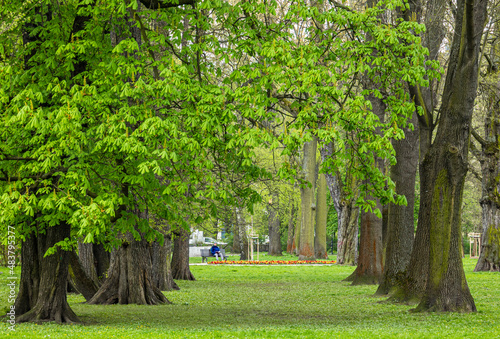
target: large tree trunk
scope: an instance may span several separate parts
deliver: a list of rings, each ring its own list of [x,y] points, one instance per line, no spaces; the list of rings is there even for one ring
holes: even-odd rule
[[[500,150],[498,147],[500,140],[500,114],[499,95],[498,91],[494,91],[490,96],[490,102],[496,103],[491,107],[487,107],[486,117],[484,122],[485,134],[485,140],[475,135],[482,145],[480,158],[482,173],[482,197],[480,202],[482,209],[482,226],[481,247],[480,256],[474,271],[485,271],[500,272],[500,197],[498,193],[500,190]]]
[[[418,129],[411,131],[408,127],[405,131],[405,139],[393,141],[397,162],[391,169],[391,179],[396,183],[396,192],[405,196],[407,200],[407,206],[392,204],[389,205],[387,217],[387,229],[385,253],[384,273],[376,294],[382,295],[390,293],[392,289],[398,286],[398,282],[404,275],[410,259],[414,237],[414,232],[415,228],[414,217],[415,183],[418,161]],[[412,120],[415,127],[417,124],[417,119],[415,115]]]
[[[315,260],[314,239],[314,235],[316,211],[315,193],[317,168],[316,163],[317,138],[313,136],[313,140],[309,141],[304,144],[303,165],[302,164],[303,178],[308,183],[301,187],[301,221],[299,251],[299,260]]]
[[[430,209],[430,202],[420,199],[420,204],[417,228],[409,263],[403,279],[399,281],[400,285],[389,300],[393,302],[404,302],[413,304],[419,302],[424,293],[428,278],[429,246],[429,228],[421,226],[426,214]],[[439,102],[438,93],[439,84],[436,79],[432,79],[429,88],[423,88],[409,85],[410,95],[422,109],[424,114],[418,116],[419,124],[419,172],[422,173],[422,166],[423,160],[431,145],[435,123],[433,113],[437,108]],[[422,39],[423,45],[428,48],[429,52],[428,60],[438,60],[440,50],[445,34],[444,17],[447,6],[447,2],[443,0],[428,0],[424,3],[426,8],[425,21],[426,31]],[[405,20],[413,20],[413,14],[420,23],[423,7],[422,0],[409,0],[410,10],[403,13]],[[424,188],[420,185],[420,198],[424,193]]]
[[[383,219],[378,217],[373,213],[369,211],[362,211],[360,229],[361,229],[360,240],[360,248],[359,252],[358,265],[352,275],[345,280],[352,281],[352,285],[369,284],[379,284],[383,274],[383,244],[382,239]],[[383,123],[385,119],[385,115],[386,105],[383,100],[375,97],[369,94],[368,98],[372,104],[373,112],[379,119]],[[384,160],[374,155],[374,164],[383,174],[384,164]],[[382,206],[378,198],[372,197],[368,194],[366,200],[374,200],[376,204],[375,207],[382,213]],[[367,86],[373,88],[379,86],[370,79],[367,79]],[[365,183],[369,186],[369,178]],[[377,129],[375,133],[380,133]]]
[[[477,272],[481,271],[500,272],[500,205],[497,201],[493,201],[485,199],[481,201],[482,211],[482,219],[483,228],[481,240],[481,251],[479,259],[475,267],[474,271]]]
[[[153,270],[152,271],[152,281],[154,285],[162,291],[178,290],[180,289],[175,282],[173,278],[171,267],[171,240],[169,236],[165,236],[163,245],[161,245],[159,241],[155,241],[151,244],[150,251],[152,263]]]
[[[57,243],[70,237],[71,226],[64,221],[54,226],[46,228],[45,234],[39,234],[36,238],[32,233],[31,238],[23,243],[22,258],[23,265],[27,265],[26,269],[22,268],[22,273],[19,293],[15,304],[17,317],[15,322],[42,321],[55,321],[59,323],[72,323],[80,321],[67,302],[66,296],[68,272],[68,253],[58,248],[54,254],[44,257],[46,251]]]
[[[152,276],[153,284],[162,291],[179,290],[178,286],[175,282],[173,278],[171,266],[172,244],[172,234],[170,225],[164,220],[153,216],[152,219],[157,229],[163,234],[164,238],[163,246],[157,239],[151,243],[150,251],[153,269]]]
[[[327,202],[327,190],[326,179],[324,174],[319,174],[318,182],[317,195],[316,214],[315,237],[315,255],[317,259],[324,259],[328,258],[326,239],[328,209]]]
[[[196,280],[190,270],[189,265],[189,235],[188,231],[180,227],[175,233],[174,243],[174,247],[171,266],[173,278],[179,280]]]
[[[464,183],[468,167],[468,152],[471,123],[477,88],[479,48],[487,10],[487,0],[479,0],[467,3],[463,0],[458,0],[455,27],[448,70],[444,89],[437,134],[435,140],[426,155],[422,165],[421,184],[425,194],[421,197],[430,207],[421,225],[429,229],[429,276],[424,296],[415,311],[458,311],[463,312],[476,311],[476,307],[467,284],[460,254],[461,238],[461,212]]]
[[[100,285],[101,280],[105,275],[105,271],[100,280],[97,270],[98,261],[94,254],[94,246],[97,244],[78,242],[78,254],[79,260],[86,274],[95,284]]]
[[[38,239],[34,234],[30,234],[21,245],[21,275],[18,294],[15,303],[16,314],[19,315],[26,313],[33,308],[36,303],[39,294],[40,280],[40,263],[38,255],[39,252],[38,247]]]
[[[382,251],[382,220],[373,213],[361,211],[361,223],[360,246],[358,264],[352,275],[345,279],[347,281],[352,281],[352,285],[371,284],[379,284],[383,272]],[[381,204],[377,201],[376,208],[382,209]]]
[[[269,244],[268,255],[273,256],[281,256],[282,254],[281,244],[280,229],[281,222],[279,214],[279,197],[276,191],[272,195],[273,197],[271,202],[269,205],[269,217],[268,224],[269,240]]]
[[[343,206],[339,208],[340,214],[337,211],[338,217],[337,248],[337,264],[342,265],[356,265],[358,261],[358,245],[359,223],[359,207],[355,206],[356,202],[354,199],[348,199],[343,201]]]
[[[337,238],[337,264],[342,265],[356,265],[358,257],[358,251],[359,209],[356,205],[356,196],[349,198],[342,182],[340,173],[333,175],[330,170],[325,173],[326,182],[337,214],[338,223]],[[320,148],[321,156],[323,162],[328,158],[333,156],[333,144],[329,143]],[[356,183],[348,171],[346,174],[346,179],[345,181],[352,191],[355,192]]]
[[[111,253],[111,260],[107,278],[96,294],[88,302],[88,304],[143,304],[153,305],[166,303],[170,303],[156,286],[155,286],[151,275],[152,267],[149,244],[146,240],[142,239],[138,241],[130,234],[126,234],[124,243],[117,249]]]

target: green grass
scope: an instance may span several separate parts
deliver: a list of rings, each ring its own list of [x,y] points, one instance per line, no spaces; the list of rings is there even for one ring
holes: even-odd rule
[[[353,267],[323,266],[233,266],[192,265],[191,270],[198,281],[177,281],[182,290],[164,293],[173,305],[151,306],[125,305],[93,306],[82,304],[83,297],[71,294],[68,298],[73,309],[84,323],[83,325],[29,324],[17,324],[15,332],[7,332],[7,324],[3,320],[0,330],[0,337],[49,338],[270,338],[434,338],[500,338],[500,275],[496,273],[472,273],[475,260],[465,259],[464,263],[470,288],[475,299],[478,312],[474,314],[456,314],[434,313],[415,314],[409,312],[410,306],[379,303],[385,299],[373,297],[376,286],[353,287],[341,280],[353,271]],[[0,274],[1,308],[7,306],[6,295],[7,274]],[[261,260],[273,260],[269,256]]]

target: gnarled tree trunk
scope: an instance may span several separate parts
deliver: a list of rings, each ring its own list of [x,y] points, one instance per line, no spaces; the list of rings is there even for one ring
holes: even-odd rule
[[[462,197],[465,178],[468,168],[468,155],[470,128],[477,88],[479,51],[487,10],[488,0],[480,0],[469,2],[458,0],[457,5],[455,27],[450,58],[441,107],[441,113],[436,137],[425,157],[422,165],[421,182],[424,194],[421,198],[429,204],[430,209],[421,225],[429,229],[429,276],[424,296],[415,311],[454,311],[465,312],[476,311],[476,307],[467,284],[460,254],[461,238],[461,217]]]
[[[69,306],[66,297],[68,270],[68,253],[58,248],[54,254],[44,257],[45,252],[57,243],[70,237],[71,226],[65,222],[61,222],[55,226],[47,227],[44,234],[33,235],[23,243],[22,256],[23,266],[19,293],[15,303],[17,317],[15,322],[42,321],[55,321],[59,323],[70,323],[79,322],[78,318]]]
[[[151,275],[152,269],[152,263],[150,253],[150,245],[146,240],[142,239],[138,241],[130,234],[126,234],[124,243],[117,249],[111,253],[111,260],[107,278],[96,294],[88,302],[88,304],[144,304],[153,305],[166,303],[170,303],[154,283]]]
[[[344,280],[351,281],[353,285],[370,284],[379,284],[383,272],[382,249],[382,220],[373,213],[361,211],[361,223],[360,246],[358,264],[353,274]],[[376,207],[381,210],[383,208],[378,201]]]

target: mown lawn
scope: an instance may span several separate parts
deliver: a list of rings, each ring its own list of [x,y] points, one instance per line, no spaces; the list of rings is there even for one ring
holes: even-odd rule
[[[0,337],[49,338],[266,338],[387,338],[395,337],[441,338],[500,338],[500,273],[472,273],[475,261],[467,258],[464,262],[470,288],[476,301],[478,312],[474,314],[409,313],[411,306],[380,303],[385,299],[373,297],[376,286],[352,287],[341,280],[352,272],[353,267],[326,266],[244,266],[194,265],[190,268],[198,281],[177,281],[182,290],[164,293],[173,304],[158,306],[117,305],[107,306],[93,306],[82,304],[83,298],[77,295],[69,295],[69,302],[82,321],[84,325],[28,324],[17,324],[14,332],[8,330],[4,319],[0,329]],[[2,267],[0,278],[1,308],[7,306],[6,296],[7,270]],[[261,261],[273,258],[260,257]]]

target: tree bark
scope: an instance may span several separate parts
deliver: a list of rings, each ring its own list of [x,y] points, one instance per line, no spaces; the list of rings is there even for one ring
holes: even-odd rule
[[[273,256],[281,256],[282,254],[281,244],[280,229],[281,222],[279,214],[279,195],[275,191],[272,196],[273,197],[271,203],[268,205],[269,209],[268,232],[269,236],[269,246],[268,255]]]
[[[161,245],[159,241],[155,241],[151,243],[150,251],[152,263],[153,270],[152,271],[152,281],[154,285],[162,291],[178,290],[180,289],[175,282],[173,278],[171,267],[171,241],[169,236],[165,236],[163,245]]]
[[[301,219],[299,251],[299,260],[315,260],[314,239],[315,220],[316,212],[315,190],[316,186],[316,174],[317,170],[316,161],[317,138],[313,136],[313,140],[309,141],[304,144],[303,165],[302,164],[303,178],[308,184],[301,186]]]
[[[181,228],[175,232],[174,247],[171,265],[173,279],[180,280],[196,280],[190,270],[189,265],[189,234],[187,230]]]
[[[237,213],[237,208],[235,208],[234,220],[233,227],[233,237],[232,252],[237,253],[241,253],[240,243],[239,232],[239,225]]]
[[[362,211],[360,227],[361,231],[360,238],[360,247],[359,252],[358,265],[352,275],[345,280],[352,281],[352,285],[371,284],[379,284],[382,277],[384,268],[383,263],[383,244],[382,239],[383,219],[376,216],[375,213],[368,211]],[[377,98],[370,94],[368,97],[372,105],[373,113],[376,114],[382,124],[385,119],[385,115],[386,105],[382,99]],[[382,173],[384,168],[384,160],[374,155],[374,164]],[[379,199],[370,196],[370,194],[367,194],[366,200],[374,200],[376,204],[375,206],[382,214],[382,206]],[[367,79],[368,87],[377,87],[377,84],[370,79]],[[380,133],[377,129],[375,133]]]
[[[327,219],[328,212],[327,203],[327,194],[326,179],[324,174],[319,174],[318,180],[317,191],[316,215],[315,236],[315,257],[318,259],[324,259],[328,258],[326,239]]]
[[[419,302],[424,293],[428,278],[429,270],[428,264],[429,260],[429,228],[421,226],[425,214],[430,208],[430,202],[421,199],[418,218],[418,223],[409,264],[404,277],[399,287],[389,299],[392,302],[404,302],[412,304]],[[422,163],[432,143],[433,133],[436,125],[433,113],[437,109],[438,101],[438,84],[436,79],[430,81],[429,89],[409,85],[410,95],[423,110],[423,115],[418,115],[419,127],[419,173],[422,178]],[[447,6],[447,2],[443,0],[427,0],[425,5],[426,9],[425,21],[426,31],[422,39],[422,43],[429,51],[428,60],[438,60],[441,45],[445,35],[445,24],[443,19]],[[409,0],[410,10],[403,13],[405,20],[413,20],[413,14],[420,23],[423,7],[421,0]],[[420,185],[420,198],[424,193],[424,188]]]
[[[39,252],[38,247],[38,239],[34,234],[30,234],[21,245],[21,275],[18,294],[15,303],[16,314],[19,315],[25,314],[35,306],[39,294],[40,280],[40,263],[38,255]]]
[[[415,311],[454,311],[465,312],[476,311],[476,307],[467,284],[460,254],[461,238],[461,214],[462,198],[465,178],[468,168],[468,152],[471,123],[477,89],[479,49],[487,11],[488,0],[479,0],[467,3],[462,0],[457,3],[455,30],[451,47],[451,53],[441,106],[437,135],[422,164],[421,183],[425,194],[420,198],[431,206],[422,220],[422,227],[429,228],[429,276],[424,296]]]
[[[44,257],[45,252],[57,243],[70,237],[71,226],[64,221],[54,226],[46,228],[45,234],[32,235],[33,239],[26,241],[23,245],[23,266],[26,261],[27,266],[22,273],[19,293],[15,304],[18,323],[32,321],[54,321],[58,323],[74,323],[80,321],[67,302],[66,296],[68,272],[68,253],[58,248],[54,254]],[[27,255],[32,255],[28,259]]]
[[[172,234],[170,225],[163,219],[161,219],[153,215],[149,218],[154,223],[157,230],[163,234],[164,238],[163,246],[158,239],[151,243],[150,252],[152,263],[152,276],[153,284],[162,291],[179,290],[178,286],[175,282],[173,278],[171,266],[172,246]]]
[[[238,234],[238,239],[239,241],[238,246],[238,250],[240,254],[240,260],[248,260],[249,256],[248,255],[248,238],[246,232],[246,222],[239,209],[237,207],[236,210],[236,215]]]
[[[92,278],[88,275],[79,258],[75,251],[71,251],[73,252],[68,252],[69,260],[69,274],[68,278],[70,282],[77,291],[82,294],[87,301],[91,299],[99,289],[100,285],[99,281],[96,276]]]
[[[298,204],[297,216],[294,227],[294,231],[295,233],[292,245],[292,253],[296,255],[299,255],[300,236],[300,232],[302,216],[301,210],[302,206],[301,205],[303,204]]]
[[[352,285],[375,284],[379,284],[383,272],[382,251],[382,219],[376,216],[374,213],[362,211],[361,214],[361,223],[360,246],[358,262],[358,265],[352,275],[345,279],[345,281],[352,281]],[[381,204],[377,201],[376,208],[382,209]]]
[[[485,139],[479,139],[482,145],[480,158],[482,177],[482,197],[480,202],[482,209],[482,226],[481,249],[479,258],[474,270],[475,272],[482,271],[500,272],[500,197],[498,193],[500,190],[500,149],[498,148],[500,131],[500,115],[499,94],[497,90],[490,94],[490,101],[495,103],[486,113],[486,117],[484,122],[485,134]]]
[[[294,229],[297,216],[297,209],[294,201],[291,201],[290,219],[288,223],[288,227],[287,248],[287,253],[289,254],[293,254],[294,236]]]
[[[385,251],[385,256],[384,273],[376,294],[381,295],[389,294],[393,289],[399,285],[398,281],[403,277],[410,259],[413,244],[415,227],[414,218],[415,182],[418,163],[418,128],[412,131],[406,127],[405,132],[405,139],[393,141],[397,163],[391,167],[391,179],[396,183],[396,193],[406,196],[407,206],[397,205],[392,203],[388,206],[387,223],[387,236]],[[417,119],[415,114],[411,122],[417,127]]]
[[[359,209],[355,204],[357,196],[349,198],[344,188],[344,184],[341,179],[340,173],[332,174],[330,170],[325,173],[326,182],[337,214],[338,223],[337,238],[337,264],[342,265],[357,265],[358,255]],[[333,155],[333,144],[325,144],[320,150],[322,161]],[[352,191],[355,192],[356,183],[347,169],[345,183],[349,185]]]
[[[96,294],[88,302],[88,304],[137,304],[142,305],[146,304],[151,305],[170,303],[158,288],[154,285],[151,274],[152,268],[152,263],[150,254],[149,243],[143,239],[139,240],[135,240],[132,235],[128,233],[124,236],[125,240],[122,245],[111,253],[111,260],[107,278]]]

